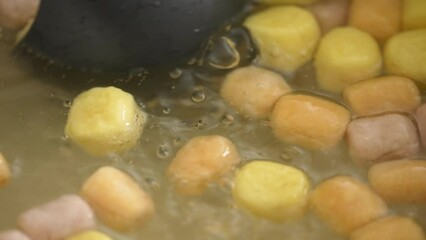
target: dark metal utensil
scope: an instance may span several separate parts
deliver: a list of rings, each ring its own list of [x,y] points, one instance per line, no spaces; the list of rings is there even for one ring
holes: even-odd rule
[[[39,12],[33,26],[24,40],[25,44],[42,53],[52,60],[78,67],[91,67],[114,70],[125,69],[132,67],[154,65],[165,63],[189,56],[195,52],[203,41],[219,26],[231,18],[241,10],[245,0],[60,0],[42,0]]]

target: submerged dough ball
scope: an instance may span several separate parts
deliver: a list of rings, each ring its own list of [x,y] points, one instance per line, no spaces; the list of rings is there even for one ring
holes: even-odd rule
[[[388,73],[404,76],[424,84],[426,83],[426,68],[424,64],[426,61],[426,29],[419,29],[421,30],[416,30],[399,33],[388,40],[384,49],[384,56],[385,66]]]
[[[317,79],[318,83],[321,88],[332,92],[339,93],[347,86],[353,83],[375,77],[380,74],[382,65],[382,59],[379,47],[375,39],[368,34],[355,28],[347,27],[341,27],[333,30],[326,34],[321,41],[315,57],[314,63],[317,73]]]
[[[392,216],[388,216],[390,217],[385,217],[364,226],[358,229],[351,235],[350,240],[425,240],[425,235],[420,225],[411,219],[406,217]]]
[[[260,51],[260,64],[285,72],[292,72],[304,64],[311,60],[314,51],[320,36],[320,28],[314,16],[307,10],[293,6],[280,6],[268,9],[250,16],[246,20],[244,24],[249,30]]]
[[[105,155],[109,153],[121,152],[132,148],[137,142],[142,132],[143,127],[147,117],[139,108],[132,95],[114,87],[107,87],[105,88],[97,87],[82,93],[76,97],[69,112],[65,132],[72,140],[88,152],[94,155]]]
[[[181,148],[179,150],[167,169],[167,176],[174,187],[179,194],[191,196],[200,195],[204,192],[208,185],[214,183],[223,183],[225,177],[233,171],[241,160],[240,156],[235,145],[228,139],[224,137],[215,135],[203,136],[195,137],[190,140]]]
[[[301,171],[292,167],[277,163],[265,161],[253,161],[243,166],[237,173],[234,182],[233,196],[237,203],[244,208],[256,215],[265,218],[276,221],[291,220],[303,216],[306,209],[310,186],[310,182],[306,175]]]
[[[227,75],[221,87],[220,94],[229,105],[242,113],[255,118],[266,118],[271,111],[273,106],[279,97],[291,91],[290,87],[286,82],[281,75],[268,70],[253,66],[238,69]]]
[[[350,114],[348,110],[341,106],[333,102],[313,96],[298,94],[290,94],[281,97],[275,105],[270,118],[270,124],[276,136],[281,140],[288,144],[294,144],[308,149],[317,150],[326,149],[335,146],[341,140],[343,136],[350,118]]]
[[[338,233],[346,236],[358,228],[387,214],[387,209],[386,205],[381,198],[372,191],[368,186],[349,176],[337,176],[323,182],[319,185],[316,188],[311,195],[310,202],[314,212],[334,230]]]

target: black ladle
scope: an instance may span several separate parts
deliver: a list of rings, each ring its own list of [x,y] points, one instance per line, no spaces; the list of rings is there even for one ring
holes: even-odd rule
[[[142,66],[158,65],[186,57],[194,53],[213,31],[240,12],[246,0],[59,0],[42,0],[37,18],[25,39],[24,43],[55,61],[77,67],[89,67],[113,70]]]

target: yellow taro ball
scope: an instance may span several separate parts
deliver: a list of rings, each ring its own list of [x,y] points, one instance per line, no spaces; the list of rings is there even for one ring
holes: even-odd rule
[[[241,168],[237,173],[235,179],[233,193],[234,198],[239,205],[255,215],[275,221],[291,220],[302,216],[306,210],[308,194],[310,187],[310,182],[306,175],[301,171],[292,167],[277,163],[265,161],[252,161]]]
[[[94,155],[105,155],[109,153],[121,152],[132,148],[137,142],[139,138],[146,120],[146,116],[139,108],[132,95],[114,87],[107,87],[105,88],[97,87],[82,93],[76,97],[69,112],[65,132],[72,140],[88,152]]]
[[[335,146],[340,141],[343,136],[350,118],[350,114],[348,110],[341,106],[333,102],[316,97],[307,95],[295,94],[290,94],[281,97],[275,105],[270,118],[270,124],[276,136],[285,143],[299,145],[305,148],[315,150],[326,149]]]
[[[406,217],[391,216],[385,217],[364,226],[358,229],[351,235],[350,240],[425,240],[425,235],[423,231],[421,226],[411,219]]]
[[[318,1],[319,0],[259,0],[260,3],[267,4],[299,4],[304,5],[311,4]]]
[[[67,240],[112,240],[110,237],[100,232],[96,231],[86,231],[75,235],[74,235],[68,238],[65,239]]]
[[[279,97],[291,91],[290,87],[286,82],[281,75],[268,70],[257,67],[251,66],[238,69],[227,75],[221,87],[220,94],[229,105],[241,112],[255,118],[266,118],[271,111],[273,106]]]
[[[347,86],[353,83],[375,77],[380,74],[382,65],[381,53],[378,45],[374,38],[368,34],[360,30],[349,27],[341,27],[333,30],[326,34],[321,41],[315,57],[315,66],[317,74],[317,80],[320,87],[331,92],[339,93]]]
[[[426,1],[424,0],[403,0],[402,15],[402,21],[403,29],[406,30],[417,29],[426,27]]]
[[[389,39],[384,48],[384,56],[385,66],[388,73],[404,76],[425,84],[426,82],[426,69],[425,65],[426,59],[426,29],[419,30],[416,30],[404,32],[398,34]]]
[[[312,59],[312,56],[320,36],[320,28],[313,14],[306,10],[298,7],[290,6],[280,6],[268,9],[248,17],[244,23],[249,30],[260,51],[260,64],[285,72],[291,72],[295,70]]]
[[[387,214],[387,209],[386,205],[381,198],[374,193],[368,186],[349,176],[337,176],[320,183],[312,193],[310,199],[310,203],[313,211],[335,231],[340,234],[347,236],[356,229]]]
[[[4,158],[2,154],[0,154],[0,187],[4,185],[8,182],[11,177],[11,173],[9,165],[5,158]]]
[[[416,85],[409,79],[397,76],[384,76],[356,83],[345,88],[343,92],[343,99],[347,102],[354,113],[358,116],[365,116],[389,112],[399,111],[404,112],[411,112],[417,109],[421,102],[420,92]]]
[[[81,194],[94,210],[97,216],[107,225],[115,230],[124,231],[132,229],[139,226],[152,216],[155,210],[154,205],[149,195],[145,193],[133,179],[123,172],[112,167],[102,167],[87,179],[82,187]]]

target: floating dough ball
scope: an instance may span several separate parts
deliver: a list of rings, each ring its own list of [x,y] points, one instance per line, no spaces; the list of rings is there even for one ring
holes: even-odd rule
[[[310,187],[310,182],[306,175],[301,171],[292,167],[277,163],[265,161],[253,161],[243,166],[237,173],[234,182],[233,196],[238,205],[246,209],[256,215],[265,218],[275,221],[291,220],[303,216],[307,206],[308,194]]]
[[[37,14],[40,2],[40,0],[0,0],[0,27],[4,27],[8,29],[14,30],[18,30],[23,28],[35,18]]]
[[[385,76],[355,83],[345,88],[343,92],[343,98],[348,104],[355,115],[360,116],[365,116],[379,114],[389,112],[406,112],[410,113],[415,111],[421,102],[421,98],[419,89],[414,83],[414,82],[407,78],[396,76]]]
[[[109,87],[103,88],[97,87],[82,93],[75,98],[68,115],[68,119],[65,129],[65,133],[76,143],[88,152],[94,155],[105,155],[109,153],[121,152],[132,148],[137,142],[142,132],[143,127],[147,117],[139,108],[132,95],[114,87]]]
[[[390,113],[392,114],[381,115],[372,117],[356,119],[348,124],[346,137],[349,153],[353,161],[361,165],[367,166],[375,163],[408,157],[418,154],[420,143],[416,127],[410,118],[409,118],[401,114]]]
[[[112,240],[110,237],[100,232],[96,231],[84,231],[84,232],[77,234],[65,239],[66,240]]]
[[[310,203],[315,213],[333,229],[338,233],[346,236],[358,228],[379,218],[387,214],[387,209],[386,205],[381,198],[374,193],[368,186],[349,176],[338,176],[327,180],[318,185],[311,195]]]
[[[426,204],[426,160],[406,160],[399,160],[381,163],[372,166],[369,170],[368,177],[371,187],[385,200],[392,203],[402,203],[406,204],[415,203]]]
[[[94,228],[96,225],[95,217],[92,209],[80,196],[74,195],[64,195],[54,200],[28,210],[21,214],[18,219],[18,226],[24,233],[28,235],[30,239],[37,240],[63,239],[68,236],[83,231]]]
[[[214,183],[222,183],[227,175],[229,175],[234,170],[241,160],[241,158],[234,144],[227,138],[220,136],[213,135],[211,136],[203,136],[195,137],[190,140],[181,148],[179,150],[167,169],[167,175],[174,186],[177,192],[183,195],[201,195],[209,184]]]
[[[422,29],[420,30],[416,30],[399,33],[388,40],[384,49],[384,56],[385,66],[388,73],[404,76],[424,84],[426,83],[426,68],[424,64],[426,61],[426,29]]]
[[[381,73],[382,62],[381,53],[378,45],[374,38],[362,31],[351,27],[341,27],[333,30],[326,34],[321,41],[315,57],[315,64],[317,75],[317,80],[320,87],[331,92],[340,93],[344,87],[356,82],[369,79],[377,76]]]
[[[403,0],[402,15],[402,21],[403,29],[406,30],[425,28],[426,28],[426,1],[422,0]]]
[[[268,70],[257,67],[251,66],[238,69],[227,75],[221,87],[220,94],[229,105],[242,113],[255,118],[266,118],[272,110],[273,106],[280,96],[290,92],[292,90],[281,75]]]
[[[308,10],[293,6],[281,6],[268,9],[248,17],[244,23],[249,30],[254,40],[257,44],[260,52],[260,64],[286,72],[292,72],[312,59],[313,53],[317,45],[320,35],[320,28],[314,16]]]
[[[279,4],[277,5],[286,4],[295,4],[306,5],[311,4],[318,1],[319,0],[258,0],[259,3],[264,4]]]
[[[8,183],[11,177],[11,171],[8,163],[1,153],[0,154],[0,187],[3,186]]]
[[[108,226],[116,230],[123,231],[130,230],[140,226],[154,214],[154,204],[149,195],[145,193],[133,179],[125,173],[115,168],[106,166],[99,169],[86,180],[81,191],[82,195],[93,208],[97,216]]]
[[[270,117],[270,124],[276,136],[287,144],[293,144],[301,146],[305,148],[315,150],[326,149],[335,146],[341,140],[343,136],[350,118],[350,112],[343,107],[333,102],[313,96],[297,94],[290,94],[284,96],[279,99],[274,108]]]
[[[375,37],[379,42],[383,43],[390,37],[398,32],[400,28],[401,16],[401,11],[402,5],[401,0],[352,0],[349,17],[349,25],[355,27],[368,33]]]
[[[350,0],[321,0],[312,5],[308,7],[312,12],[318,21],[318,22],[321,27],[323,33],[325,33],[336,27],[345,25],[347,21]]]
[[[422,104],[416,111],[415,115],[416,121],[417,119],[418,129],[420,134],[421,140],[423,147],[426,147],[426,104]]]
[[[406,217],[390,216],[389,217],[385,217],[364,226],[358,229],[351,235],[350,240],[425,240],[425,235],[420,225],[411,219]]]

